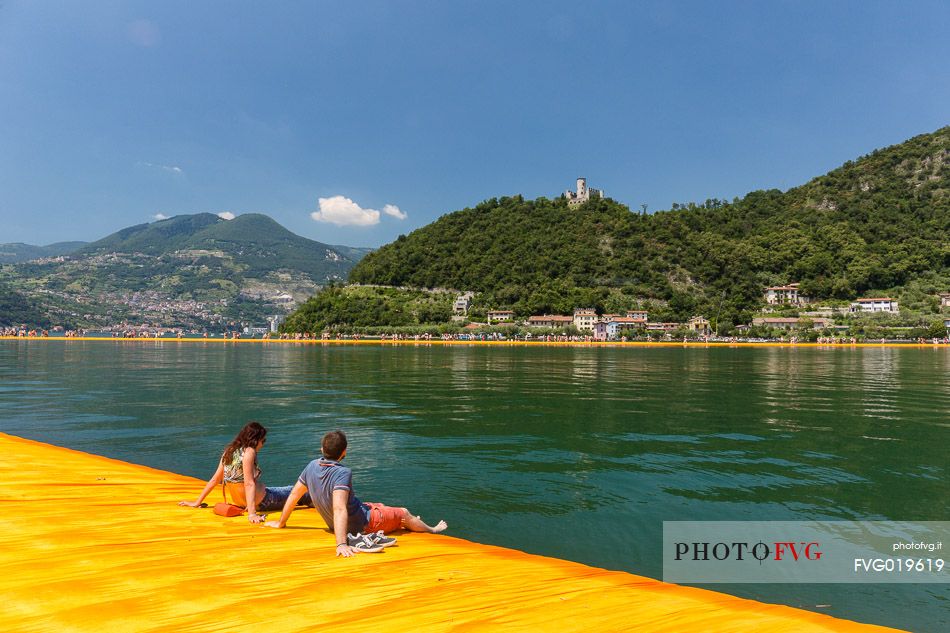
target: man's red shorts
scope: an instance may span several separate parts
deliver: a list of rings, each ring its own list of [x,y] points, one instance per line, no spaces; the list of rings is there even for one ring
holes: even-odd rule
[[[364,529],[366,533],[371,533],[379,531],[386,533],[398,530],[403,527],[403,518],[408,515],[408,509],[401,507],[390,507],[380,503],[365,503],[370,508],[369,517],[369,521]]]

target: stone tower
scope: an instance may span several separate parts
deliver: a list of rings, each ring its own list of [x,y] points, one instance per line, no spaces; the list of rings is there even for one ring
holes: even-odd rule
[[[568,190],[564,193],[570,207],[574,207],[582,204],[588,201],[591,196],[604,197],[603,191],[587,187],[586,178],[580,177],[576,179],[577,193]]]

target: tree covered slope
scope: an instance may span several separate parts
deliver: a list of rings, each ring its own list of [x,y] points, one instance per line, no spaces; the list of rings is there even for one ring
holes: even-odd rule
[[[24,262],[42,258],[55,257],[70,254],[85,246],[87,242],[72,241],[74,242],[61,242],[43,246],[38,246],[21,243],[12,243],[0,244],[0,264]]]
[[[315,281],[346,277],[349,270],[359,258],[360,249],[341,249],[296,235],[266,215],[260,214],[242,214],[231,220],[225,220],[211,213],[177,216],[155,222],[129,227],[88,245],[79,251],[77,255],[90,255],[114,252],[159,255],[188,250],[220,251],[248,267],[248,274],[252,276],[279,269],[290,269],[306,273]]]
[[[0,283],[0,328],[18,326],[22,324],[29,324],[33,327],[46,328],[50,326],[49,317],[31,300],[22,294]]]
[[[365,257],[349,274],[352,283],[454,288],[481,292],[496,307],[508,306],[523,314],[569,311],[580,304],[610,309],[620,299],[665,301],[675,315],[721,310],[724,317],[739,322],[761,301],[763,286],[800,281],[804,294],[825,299],[850,299],[867,293],[898,292],[909,284],[923,280],[937,288],[950,282],[950,126],[857,159],[790,191],[756,191],[731,202],[708,200],[702,204],[676,205],[670,210],[643,216],[610,199],[597,199],[572,210],[563,198],[526,200],[519,196],[488,200],[474,207],[451,213]]]

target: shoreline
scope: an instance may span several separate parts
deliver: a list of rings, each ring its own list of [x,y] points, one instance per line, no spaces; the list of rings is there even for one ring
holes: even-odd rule
[[[553,341],[443,340],[439,339],[425,340],[336,339],[290,339],[170,338],[74,337],[57,336],[53,337],[30,337],[0,336],[0,341],[38,341],[144,343],[183,343],[295,345],[335,345],[424,346],[498,346],[521,347],[603,347],[607,348],[620,347],[650,348],[665,347],[688,347],[699,348],[722,347],[726,348],[753,347],[821,348],[831,349],[876,348],[950,349],[950,343],[867,343],[754,342],[650,341]]]

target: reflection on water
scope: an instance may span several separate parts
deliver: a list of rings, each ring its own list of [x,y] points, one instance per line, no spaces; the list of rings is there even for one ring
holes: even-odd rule
[[[656,577],[661,574],[660,548],[663,520],[947,519],[950,506],[947,447],[950,436],[950,353],[926,349],[677,349],[362,347],[211,345],[164,342],[110,343],[13,341],[0,343],[0,430],[200,477],[208,476],[222,447],[245,421],[256,418],[272,430],[261,460],[269,483],[289,484],[316,453],[324,431],[343,427],[350,437],[350,461],[361,497],[403,504],[431,519],[446,518],[454,535]],[[824,613],[923,630],[950,629],[948,590],[932,586],[798,586],[728,587],[732,593],[809,608],[831,603]]]

